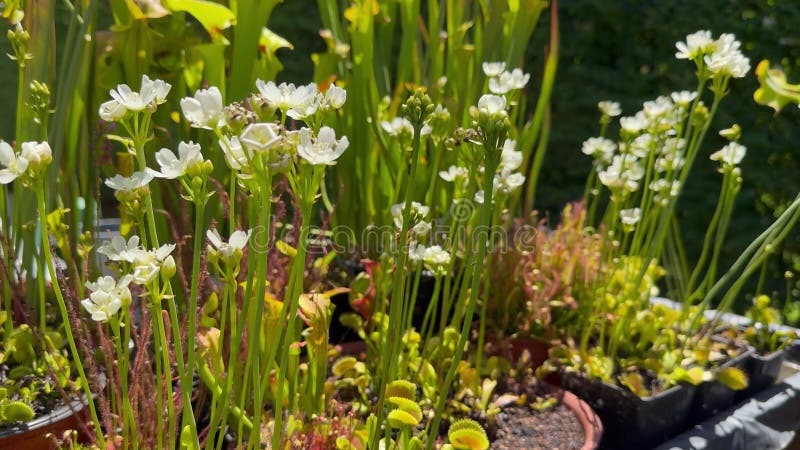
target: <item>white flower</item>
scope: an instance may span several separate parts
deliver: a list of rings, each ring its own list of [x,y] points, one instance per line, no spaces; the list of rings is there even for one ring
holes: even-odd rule
[[[448,168],[448,171],[440,171],[439,175],[444,181],[453,182],[459,179],[467,179],[469,175],[469,171],[463,167],[453,165]]]
[[[415,237],[420,238],[428,235],[432,228],[431,223],[426,221],[421,221],[412,227],[411,232]]]
[[[234,257],[238,251],[240,255],[251,236],[252,230],[244,231],[238,230],[231,234],[228,243],[224,242],[216,229],[208,229],[206,235],[211,244],[208,247],[208,253],[216,252],[223,259],[227,262],[235,262]]]
[[[101,119],[107,122],[116,122],[123,118],[128,111],[126,107],[117,100],[110,100],[101,104],[99,111],[99,115]]]
[[[175,247],[175,244],[165,244],[157,249],[151,250],[147,250],[140,248],[135,249],[129,252],[129,258],[133,268],[133,282],[142,285],[147,284],[154,280],[163,267],[175,266],[171,254]]]
[[[314,106],[314,112],[319,104],[317,84],[312,83],[311,84],[297,87],[293,84],[282,83],[278,85],[271,81],[266,83],[259,79],[256,82],[257,90],[271,103],[283,112],[291,117],[299,116],[308,111],[310,107]],[[294,111],[289,114],[290,110]]]
[[[621,128],[625,131],[633,134],[641,132],[642,130],[646,128],[648,124],[643,112],[639,112],[635,116],[623,117],[620,120],[620,124]]]
[[[435,245],[425,249],[422,253],[422,258],[427,269],[434,273],[434,275],[444,275],[448,265],[450,264],[451,258],[451,254],[437,245]]]
[[[615,117],[621,115],[621,110],[619,102],[605,101],[600,101],[598,104],[598,108],[601,112],[601,113],[610,117]]]
[[[131,111],[140,111],[146,109],[151,109],[160,104],[164,103],[171,88],[171,85],[161,80],[151,80],[147,75],[143,75],[140,92],[135,92],[127,84],[119,84],[117,88],[110,91],[111,97],[128,110]]]
[[[216,129],[224,119],[222,96],[220,90],[215,86],[209,87],[211,88],[198,90],[193,97],[186,97],[180,100],[180,105],[183,113],[186,119],[190,122],[192,127],[208,129]]]
[[[138,235],[131,236],[127,242],[125,240],[121,235],[116,235],[112,237],[111,241],[107,241],[97,249],[97,253],[104,255],[111,261],[124,261],[133,262],[134,252],[141,247],[139,247],[140,239]]]
[[[203,158],[200,145],[193,142],[180,142],[178,148],[178,157],[170,150],[165,148],[155,153],[156,160],[161,168],[161,172],[154,172],[157,176],[169,179],[175,179],[184,175],[192,168],[203,164]]]
[[[683,90],[685,91],[675,92],[671,93],[671,98],[675,105],[682,106],[688,106],[696,97],[698,93],[690,91]]]
[[[52,161],[52,151],[47,141],[37,142],[30,141],[21,143],[21,149],[20,157],[27,160],[29,169],[40,169]]]
[[[232,170],[241,170],[248,166],[248,155],[252,158],[251,154],[246,155],[243,147],[240,142],[238,137],[234,136],[229,138],[225,137],[219,140],[219,144],[224,154],[226,162]]]
[[[598,177],[602,184],[612,189],[624,189],[632,192],[638,190],[638,182],[644,175],[644,167],[638,160],[628,155],[615,155],[610,165],[598,173]]]
[[[281,140],[277,133],[277,125],[272,123],[255,123],[247,126],[242,133],[239,141],[252,151],[265,151],[276,145]]]
[[[593,137],[586,140],[582,145],[582,152],[587,155],[603,161],[610,161],[617,147],[616,143],[608,139],[599,137]]]
[[[746,153],[746,147],[735,142],[730,142],[721,149],[709,156],[712,161],[719,161],[725,166],[736,166],[742,161]]]
[[[125,275],[118,282],[109,276],[104,276],[99,278],[94,282],[86,282],[86,288],[92,291],[88,298],[80,301],[84,308],[90,313],[93,320],[100,322],[106,322],[123,307],[130,305],[132,298],[130,290],[128,286],[133,278],[131,275]]]
[[[705,62],[711,72],[716,75],[729,76],[736,78],[744,77],[750,69],[750,62],[748,58],[743,55],[739,49],[741,43],[736,40],[734,35],[730,34],[722,34],[718,40],[714,42],[714,50],[711,54],[704,57]]]
[[[482,67],[484,74],[488,77],[494,77],[498,76],[505,71],[506,66],[506,62],[483,62]]]
[[[401,117],[395,117],[391,122],[387,121],[383,121],[381,124],[381,128],[388,134],[393,137],[404,137],[410,139],[413,135],[414,131],[413,126],[409,120]]]
[[[28,161],[25,157],[18,156],[10,145],[4,141],[0,141],[0,162],[5,168],[0,171],[0,184],[6,184],[10,183],[15,179],[25,173],[28,167]]]
[[[479,204],[483,204],[485,195],[483,190],[478,190],[474,195],[474,201]]]
[[[506,139],[504,143],[501,155],[501,160],[500,169],[502,170],[513,171],[517,169],[522,165],[523,159],[523,153],[520,151],[516,151],[516,141],[511,139]]]
[[[345,104],[347,96],[346,90],[335,85],[331,85],[325,93],[324,100],[324,104],[327,109],[339,109]]]
[[[636,137],[628,146],[624,146],[622,150],[635,156],[638,158],[643,158],[649,155],[649,154],[653,148],[654,137],[650,134],[646,133]]]
[[[530,76],[529,74],[524,74],[521,69],[517,68],[510,72],[503,71],[498,77],[494,77],[489,80],[489,90],[495,94],[504,94],[512,90],[523,89],[529,80]]]
[[[505,97],[501,96],[493,95],[489,94],[485,94],[479,99],[478,104],[478,108],[480,112],[486,113],[490,115],[494,115],[500,113],[505,113],[506,103]]]
[[[320,130],[316,139],[312,141],[312,131],[307,128],[300,129],[300,142],[297,147],[297,154],[311,165],[335,165],[337,160],[347,148],[350,143],[345,135],[337,142],[334,130],[324,125]]]
[[[429,206],[425,206],[416,201],[412,201],[410,207],[410,218],[411,222],[410,226],[424,219],[428,216],[430,210]],[[390,211],[395,224],[398,229],[402,228],[404,203],[399,203],[391,206]]]
[[[525,176],[520,173],[513,173],[507,170],[504,170],[494,177],[494,189],[499,190],[507,194],[511,193],[522,186],[525,180]]]
[[[155,172],[150,169],[146,169],[145,171],[139,171],[135,172],[129,177],[124,177],[118,174],[111,178],[104,181],[106,185],[118,192],[130,192],[148,185],[149,183],[154,177]]]
[[[634,225],[639,222],[641,216],[641,212],[639,208],[632,208],[630,209],[625,209],[620,211],[620,218],[623,225],[630,226]]]
[[[686,42],[677,42],[676,47],[679,51],[674,55],[678,59],[683,59],[694,60],[697,56],[702,55],[708,52],[714,42],[710,31],[705,30],[701,30],[686,36]]]
[[[425,253],[426,247],[421,244],[418,243],[410,245],[408,257],[410,261],[415,262],[423,261]]]

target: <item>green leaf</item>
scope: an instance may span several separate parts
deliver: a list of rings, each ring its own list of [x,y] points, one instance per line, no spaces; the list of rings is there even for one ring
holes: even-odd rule
[[[34,412],[30,406],[20,401],[14,401],[7,404],[3,411],[3,414],[6,420],[10,422],[27,422],[33,419],[34,415]]]
[[[734,367],[729,367],[720,370],[717,375],[717,380],[726,386],[736,391],[745,389],[748,385],[748,380],[746,374],[738,368]]]
[[[221,31],[228,28],[236,23],[236,17],[232,11],[226,7],[220,4],[203,0],[167,0],[167,6],[173,11],[183,11],[188,13],[198,20],[210,35],[214,38],[220,35]]]
[[[416,427],[419,423],[411,414],[401,409],[395,409],[389,413],[387,418],[390,426],[395,429],[407,427]]]

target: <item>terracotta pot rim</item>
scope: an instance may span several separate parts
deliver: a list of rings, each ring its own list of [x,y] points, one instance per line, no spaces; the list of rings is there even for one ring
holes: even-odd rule
[[[58,429],[64,423],[63,430],[74,429],[77,424],[76,420],[87,404],[84,398],[71,400],[70,404],[59,407],[47,414],[37,417],[30,421],[18,426],[11,427],[0,432],[0,442],[7,439],[12,439],[23,436],[27,434],[38,434],[45,429]]]
[[[603,434],[603,426],[599,417],[589,405],[571,392],[548,384],[547,387],[557,397],[558,397],[565,406],[572,411],[580,423],[584,433],[584,443],[580,450],[593,450],[598,448]]]

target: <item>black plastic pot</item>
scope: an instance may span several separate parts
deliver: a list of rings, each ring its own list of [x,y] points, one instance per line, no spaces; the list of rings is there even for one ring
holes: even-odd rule
[[[594,379],[589,379],[574,373],[565,373],[562,378],[562,386],[587,402],[598,415],[604,425],[604,432],[601,448],[621,450],[650,448],[678,434],[686,428],[688,415],[696,388],[690,385],[678,385],[658,394],[649,397],[641,398],[626,389]]]
[[[737,393],[737,400],[742,401],[755,395],[770,386],[774,384],[777,379],[784,361],[786,360],[786,351],[782,349],[766,355],[759,354],[755,351],[751,352],[745,364],[744,369],[748,376],[749,384],[747,388]]]
[[[700,423],[722,411],[731,407],[735,404],[737,397],[737,392],[716,380],[702,382],[697,388],[690,412],[690,422],[693,424]],[[745,349],[740,354],[719,366],[717,370],[733,367],[737,368],[747,373],[746,365],[749,360],[752,353],[750,349]]]

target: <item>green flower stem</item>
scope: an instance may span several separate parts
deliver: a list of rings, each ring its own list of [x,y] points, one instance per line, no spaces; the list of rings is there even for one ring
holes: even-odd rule
[[[261,322],[264,309],[268,252],[271,229],[271,202],[272,174],[269,169],[265,169],[263,173],[264,179],[260,182],[258,222],[260,229],[256,236],[256,252],[255,302],[256,308],[255,313],[251,316],[248,331],[248,352],[247,363],[252,368],[253,394],[253,427],[250,432],[248,443],[248,449],[255,445],[260,445],[261,422],[263,410],[263,400],[261,386],[262,381],[261,354],[261,339],[262,329]],[[269,370],[272,361],[268,358],[264,371]]]
[[[408,181],[405,188],[405,196],[401,229],[399,235],[398,255],[396,259],[394,278],[392,286],[389,317],[389,324],[399,324],[404,303],[403,280],[408,258],[408,238],[412,198],[412,189],[415,184],[419,155],[422,124],[415,124],[411,156],[411,169]],[[396,358],[391,355],[397,355],[399,350],[401,327],[394,326],[389,328],[389,332],[385,337],[381,335],[381,354],[385,356],[382,369],[379,373],[380,390],[375,412],[378,417],[383,417],[383,409],[388,381],[392,381]],[[377,440],[380,433],[376,433],[373,444],[377,446]]]
[[[176,357],[178,373],[180,381],[183,406],[182,429],[188,425],[193,442],[198,442],[196,423],[191,403],[192,377],[192,370],[187,368],[184,360],[179,321],[171,284],[167,281],[165,285],[167,296],[166,300],[170,318]],[[134,140],[136,156],[140,170],[145,170],[147,166],[144,150],[144,146],[149,134],[150,114],[144,114],[140,129],[138,121],[138,114],[134,114],[134,129],[135,133]],[[148,231],[151,246],[157,248],[159,244],[151,195],[148,193],[144,199]]]
[[[220,349],[222,349],[227,331],[228,310],[230,307],[231,332],[237,329],[234,321],[236,304],[236,280],[231,272],[231,269],[226,267],[227,272],[224,277],[225,282],[222,295],[222,303],[220,317],[220,324],[219,343]],[[219,395],[214,392],[212,394],[211,416],[209,426],[209,432],[206,442],[205,449],[210,450],[214,447],[217,433],[221,428],[219,422],[221,416],[220,412],[226,410],[228,406],[228,394],[230,390],[230,383],[228,383],[231,374],[229,373]],[[233,348],[238,345],[231,338],[229,355],[233,352]],[[230,371],[232,363],[229,362],[228,367]]]
[[[298,193],[302,217],[297,252],[293,260],[288,289],[285,296],[280,316],[287,325],[287,330],[280,348],[277,382],[276,396],[274,404],[274,423],[272,441],[273,448],[280,448],[282,437],[284,404],[283,399],[284,391],[283,387],[287,376],[287,364],[290,347],[295,341],[296,337],[297,311],[299,303],[299,298],[302,293],[309,234],[312,207],[324,173],[324,166],[311,166],[312,174],[309,178],[301,173],[299,177],[302,185],[290,181],[294,188],[294,192]],[[268,359],[273,360],[275,350],[271,349]]]
[[[84,390],[93,423],[97,441],[102,449],[106,447],[100,423],[92,397],[92,393],[80,357],[72,331],[64,297],[59,284],[58,275],[55,269],[47,228],[47,211],[45,201],[46,197],[45,193],[46,187],[43,176],[38,179],[36,190],[40,222],[42,245],[45,260],[50,276],[60,313],[73,361],[78,372],[81,384]]]
[[[484,270],[489,235],[486,241],[478,242],[478,253],[464,267],[473,269],[470,280],[469,298],[466,312],[462,320],[461,329],[461,335],[446,376],[439,390],[439,397],[433,420],[430,427],[425,449],[430,450],[432,449],[439,431],[439,427],[448,397],[448,393],[455,377],[456,367],[462,357],[472,323],[471,319],[475,311],[481,276]],[[481,217],[477,233],[482,229],[488,234],[491,219],[493,191],[493,176],[499,164],[499,149],[495,148],[490,150],[486,149],[488,153],[486,161],[485,175],[483,180],[484,202],[481,209]]]
[[[159,393],[158,400],[161,401],[162,388],[164,394],[167,408],[168,426],[167,438],[171,448],[174,444],[176,425],[173,396],[171,385],[171,364],[167,342],[164,319],[162,315],[161,300],[154,283],[150,289],[154,291],[150,307],[151,319],[154,323],[154,341],[156,353],[161,356],[160,360],[156,357],[156,362],[157,378],[159,385]],[[163,414],[163,409],[159,409],[159,414]]]
[[[212,392],[213,395],[222,396],[224,388],[219,386],[216,382],[217,378],[211,371],[207,364],[201,360],[198,364],[198,373],[201,379]],[[240,423],[246,432],[250,432],[254,424],[249,420],[245,411],[236,406],[232,406],[227,414]]]
[[[243,307],[241,315],[243,319],[240,322],[237,331],[237,338],[233,342],[239,342],[243,339],[245,323],[247,323],[248,331],[248,343],[250,340],[250,329],[252,329],[252,320],[249,308],[251,303],[255,303],[252,299],[254,285],[259,280],[255,280],[256,266],[255,259],[259,248],[258,235],[253,238],[255,243],[248,252],[247,257],[247,269],[246,280],[248,280],[245,287]],[[241,381],[232,375],[236,368],[235,364],[229,368],[230,375],[228,379],[236,383],[234,391],[239,393],[238,405],[241,410],[245,410],[245,402],[251,369],[253,358],[248,356],[245,361],[244,370]],[[247,203],[248,209],[248,217],[256,217],[256,213],[258,204],[255,198],[250,196]],[[237,444],[236,448],[242,448],[243,434],[242,424],[240,422],[237,432]],[[237,361],[237,359],[231,359],[231,361]],[[249,321],[244,318],[251,318]],[[238,351],[238,348],[231,349]]]
[[[205,180],[199,193],[194,192],[196,209],[195,214],[195,233],[193,245],[192,278],[191,276],[189,303],[187,311],[188,316],[187,345],[187,362],[186,371],[188,372],[187,381],[191,380],[190,375],[195,371],[195,346],[197,319],[197,313],[200,267],[200,260],[205,233],[204,218],[206,198]],[[191,388],[191,383],[186,386],[181,385],[184,392],[187,387]],[[170,300],[170,304],[174,306],[174,301]],[[178,328],[178,322],[173,326]],[[195,430],[194,436],[198,436]]]
[[[128,377],[128,369],[129,357],[127,349],[128,345],[128,341],[123,342],[122,335],[120,331],[120,321],[115,318],[111,318],[111,328],[116,342],[117,358],[117,365],[120,381],[123,406],[123,427],[125,440],[124,443],[126,449],[129,445],[128,438],[131,440],[130,445],[135,449],[139,448],[137,437],[137,430],[129,396]]]
[[[769,244],[774,245],[782,239],[782,235],[788,233],[800,216],[800,194],[793,202],[778,218],[775,222],[750,243],[724,275],[714,284],[700,304],[692,320],[689,330],[695,330],[708,306],[713,298],[737,275],[739,280],[747,277],[737,274],[742,271],[747,271],[749,267],[757,267],[751,263],[758,258],[765,250]],[[724,312],[732,299],[726,302],[727,298],[717,308],[718,313]]]
[[[715,211],[709,224],[704,238],[701,252],[694,269],[691,274],[684,293],[684,302],[689,302],[694,298],[695,293],[693,290],[707,259],[709,256],[712,238],[715,231],[717,231],[717,225],[723,212],[728,189],[728,181],[730,177],[730,172],[726,171],[723,177],[723,185],[719,197]],[[689,305],[685,303],[684,308]]]

